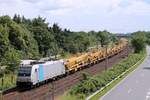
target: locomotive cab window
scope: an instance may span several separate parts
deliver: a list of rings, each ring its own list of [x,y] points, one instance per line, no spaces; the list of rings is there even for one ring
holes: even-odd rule
[[[24,66],[19,68],[18,76],[30,76],[31,75],[31,71],[32,67],[28,66]]]

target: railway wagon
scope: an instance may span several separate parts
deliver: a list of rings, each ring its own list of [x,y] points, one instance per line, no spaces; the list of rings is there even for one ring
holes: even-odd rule
[[[90,63],[95,63],[102,58],[102,53],[104,53],[100,50],[92,52],[89,54]]]
[[[33,64],[22,65],[19,67],[19,71],[17,80],[17,84],[18,86],[23,85],[35,85],[39,83],[46,81],[44,80],[52,79],[65,74],[65,68],[62,60],[57,60],[59,61],[51,61],[43,62],[39,64],[35,64],[31,65]]]
[[[69,72],[70,71],[77,71],[77,69],[82,67],[86,65],[88,62],[88,55],[86,52],[85,54],[81,54],[80,56],[70,58],[65,60],[65,63],[64,63],[67,71]]]
[[[112,51],[115,53],[119,52],[118,51],[118,49],[116,45],[115,47],[113,47]]]
[[[82,68],[82,67],[87,65],[90,64],[94,64],[98,62],[100,60],[106,58],[106,56],[109,57],[114,55],[120,52],[125,48],[127,44],[127,40],[125,39],[121,39],[118,44],[119,45],[115,45],[113,48],[109,48],[105,49],[107,48],[103,48],[100,50],[95,50],[91,52],[83,54],[82,54],[79,56],[70,58],[66,60],[65,65],[66,69],[68,72],[71,71],[77,71],[77,69]]]

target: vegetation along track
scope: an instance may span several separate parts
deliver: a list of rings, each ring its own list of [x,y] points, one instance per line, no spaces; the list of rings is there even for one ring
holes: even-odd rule
[[[62,78],[52,82],[50,82],[47,84],[42,85],[38,87],[31,89],[27,89],[25,90],[18,88],[17,87],[3,92],[3,93],[0,99],[5,100],[53,100],[57,98],[58,99],[57,97],[61,95],[67,90],[80,81],[82,73],[82,72],[86,72],[92,75],[94,75],[101,72],[106,69],[106,62],[105,60],[101,61],[101,62],[90,67],[77,72]],[[130,48],[126,48],[121,52],[114,56],[109,58],[107,61],[107,68],[110,67],[111,67],[116,63],[120,61],[122,59],[127,56],[128,53],[132,51],[132,49]]]

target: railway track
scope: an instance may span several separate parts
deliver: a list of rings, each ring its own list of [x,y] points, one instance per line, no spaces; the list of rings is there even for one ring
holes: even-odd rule
[[[21,89],[17,87],[7,90],[3,92],[1,97],[0,100],[2,99],[3,100],[60,100],[59,96],[63,94],[66,90],[70,89],[73,85],[77,84],[82,78],[82,76],[81,78],[82,72],[86,72],[92,75],[98,74],[99,73],[106,69],[106,61],[104,59],[103,61],[90,67],[77,72],[62,78],[55,81],[50,82],[46,84],[40,86],[36,88],[30,89]],[[122,59],[128,55],[128,53],[132,51],[132,49],[130,48],[126,48],[121,52],[116,55],[113,56],[108,59],[108,61],[107,61],[109,66],[107,66],[107,68],[109,68],[111,67]]]

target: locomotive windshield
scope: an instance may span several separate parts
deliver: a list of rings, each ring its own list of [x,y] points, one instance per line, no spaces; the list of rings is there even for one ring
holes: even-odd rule
[[[19,67],[18,77],[19,76],[30,76],[31,75],[31,71],[32,67],[30,66],[21,66],[23,67]]]

